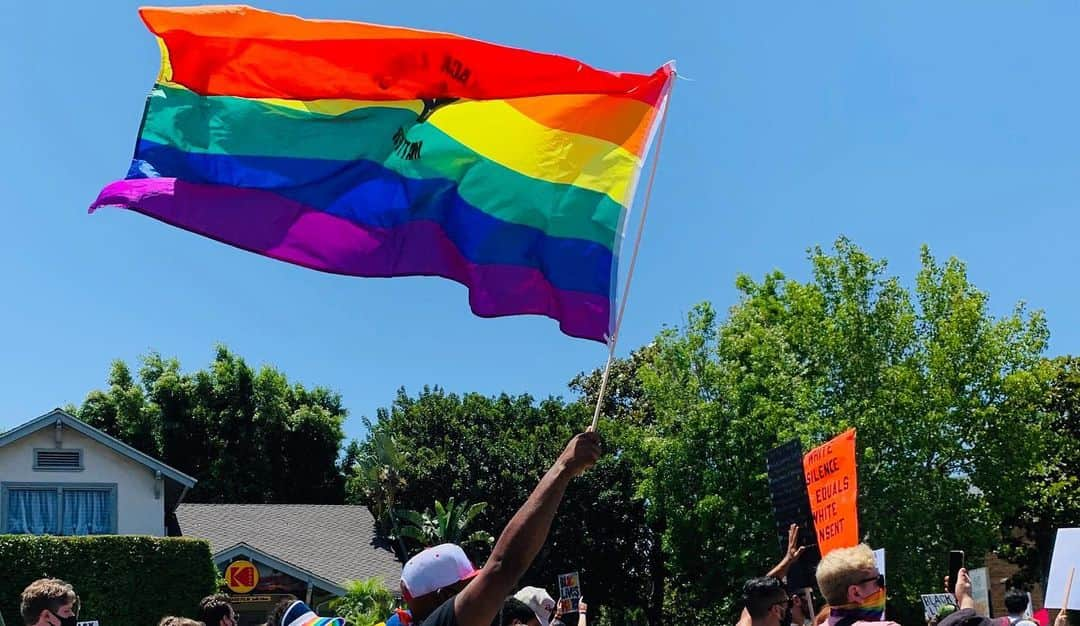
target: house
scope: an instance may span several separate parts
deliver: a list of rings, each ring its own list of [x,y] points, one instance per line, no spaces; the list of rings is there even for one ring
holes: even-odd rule
[[[168,535],[166,521],[196,482],[193,478],[135,449],[59,409],[50,412],[0,435],[0,534],[37,534],[70,535],[119,534],[163,536]]]
[[[230,600],[239,615],[241,626],[262,623],[273,605],[290,595],[305,600],[310,606],[322,609],[328,601],[345,594],[347,581],[379,578],[391,592],[398,596],[401,565],[388,545],[376,536],[374,520],[366,507],[345,505],[251,504],[184,504],[177,508],[176,515],[180,531],[184,536],[209,540],[213,557],[231,591]]]

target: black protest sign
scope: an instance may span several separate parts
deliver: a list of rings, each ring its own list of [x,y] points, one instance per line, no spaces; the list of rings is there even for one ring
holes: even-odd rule
[[[801,443],[796,439],[770,450],[767,455],[768,481],[782,554],[787,553],[788,531],[791,524],[799,525],[799,546],[808,546],[801,557],[790,569],[787,576],[788,588],[792,590],[817,586],[813,572],[820,559],[820,553],[817,546],[813,520],[806,484]]]

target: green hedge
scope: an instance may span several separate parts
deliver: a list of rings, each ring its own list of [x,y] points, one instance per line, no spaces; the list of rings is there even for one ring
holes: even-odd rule
[[[61,578],[73,585],[81,600],[80,620],[98,620],[101,626],[155,626],[164,615],[194,616],[199,600],[215,591],[217,574],[207,541],[182,538],[163,538],[132,536],[61,537],[16,535],[0,535],[0,613],[9,626],[20,626],[19,598],[22,591],[31,581],[44,577]]]

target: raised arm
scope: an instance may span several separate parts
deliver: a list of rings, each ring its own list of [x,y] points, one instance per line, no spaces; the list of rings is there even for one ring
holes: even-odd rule
[[[774,577],[783,580],[792,564],[801,557],[807,547],[798,545],[798,532],[799,528],[797,524],[791,524],[788,533],[788,545],[785,553],[780,562],[769,571],[765,576]],[[749,626],[751,623],[751,618],[745,606],[741,612],[738,620],[736,626]]]
[[[597,461],[601,453],[599,437],[592,431],[575,436],[545,475],[524,504],[511,519],[501,534],[490,556],[478,575],[463,591],[455,596],[454,613],[459,626],[489,626],[502,606],[505,599],[514,589],[545,541],[552,521],[570,480],[582,473]]]
[[[791,524],[788,533],[788,544],[786,552],[784,556],[778,564],[765,575],[781,579],[785,578],[790,568],[802,555],[807,546],[798,546],[798,535],[799,528],[797,524]]]

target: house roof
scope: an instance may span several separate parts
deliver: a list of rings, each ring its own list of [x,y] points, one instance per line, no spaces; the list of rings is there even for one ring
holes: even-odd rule
[[[216,561],[243,552],[245,547],[313,577],[317,585],[320,579],[344,588],[346,581],[377,577],[383,579],[390,591],[397,592],[401,566],[385,540],[376,537],[374,519],[365,507],[345,505],[229,504],[185,504],[177,508],[176,515],[183,536],[209,540]],[[305,579],[287,568],[277,567],[296,578]]]
[[[184,487],[192,488],[198,480],[181,472],[105,433],[89,425],[61,409],[57,408],[0,435],[0,448],[47,427],[53,427],[58,423],[102,444],[118,454],[141,464]]]
[[[255,548],[245,543],[239,543],[229,548],[213,554],[214,561],[219,565],[229,562],[237,558],[248,558],[253,559],[302,581],[308,582],[339,595],[345,595],[346,591],[341,585],[317,575],[310,571],[304,570],[263,551]]]

